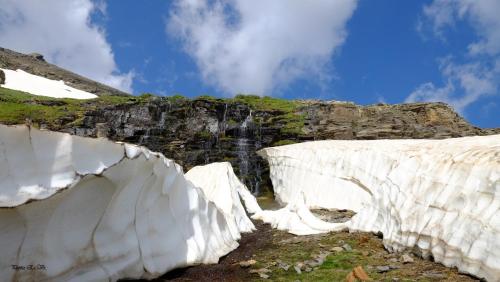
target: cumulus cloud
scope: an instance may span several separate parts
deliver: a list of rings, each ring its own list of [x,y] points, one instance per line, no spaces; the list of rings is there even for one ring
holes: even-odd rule
[[[430,5],[424,6],[423,13],[430,22],[435,33],[439,36],[444,36],[445,27],[453,26],[457,20],[467,20],[474,28],[480,40],[470,43],[469,48],[470,54],[484,54],[495,55],[500,53],[500,18],[498,14],[500,10],[500,1],[496,0],[435,0]]]
[[[335,51],[344,43],[347,34],[345,26],[356,8],[357,0],[317,0],[313,1],[293,0],[255,0],[251,1],[243,0],[176,0],[170,14],[167,26],[168,33],[180,39],[186,52],[195,60],[205,82],[231,94],[242,93],[269,94],[277,88],[285,86],[295,80],[304,77],[314,77],[320,80],[328,79],[327,67]]]
[[[442,101],[453,105],[457,110],[462,112],[469,105],[485,96],[497,95],[500,84],[500,18],[497,13],[500,9],[500,1],[496,0],[434,0],[431,4],[424,6],[423,13],[427,22],[432,28],[433,34],[446,41],[446,32],[448,27],[454,27],[457,21],[464,21],[470,24],[475,31],[477,39],[469,44],[467,50],[463,50],[466,57],[466,62],[456,63],[449,57],[441,60],[440,67],[445,83],[443,87],[437,87],[431,82],[424,83],[415,89],[406,100],[407,102],[422,101]]]
[[[446,81],[444,86],[440,87],[436,87],[432,82],[428,82],[421,85],[408,96],[405,102],[431,101],[436,102],[444,102],[453,106],[457,111],[462,112],[469,105],[482,97],[496,94],[498,89],[498,82],[495,78],[500,74],[499,70],[488,68],[479,63],[459,64],[452,63],[452,59],[448,58],[441,61],[441,72]],[[464,93],[459,95],[456,93]]]
[[[42,1],[32,0],[21,1],[17,0],[0,0],[0,46],[25,53],[35,52],[42,53],[48,61],[87,77],[127,92],[132,92],[133,72],[119,73],[110,44],[106,40],[105,30],[91,21],[93,13],[105,11],[105,1],[77,0],[46,0]]]

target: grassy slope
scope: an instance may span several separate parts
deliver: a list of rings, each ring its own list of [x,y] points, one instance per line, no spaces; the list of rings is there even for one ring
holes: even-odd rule
[[[0,87],[0,123],[9,124],[21,124],[29,120],[35,124],[44,123],[52,125],[56,127],[60,120],[65,119],[74,120],[75,125],[80,122],[85,112],[101,106],[140,102],[144,102],[156,96],[149,94],[144,94],[140,96],[100,96],[99,98],[87,100],[65,99],[60,99],[33,95],[23,92]],[[270,111],[275,112],[275,116],[271,122],[279,122],[283,124],[282,133],[287,134],[301,134],[301,129],[304,124],[304,116],[295,113],[299,106],[298,102],[287,100],[268,97],[249,96],[239,95],[234,98],[219,99],[209,96],[201,96],[197,98],[214,102],[227,103],[239,103],[246,104],[255,111]],[[187,100],[187,98],[177,95],[163,98],[172,101],[183,100]],[[262,122],[260,119],[255,122]]]
[[[57,124],[59,120],[67,118],[79,122],[85,112],[96,108],[102,106],[132,102],[142,101],[148,99],[149,95],[136,97],[132,96],[102,96],[96,99],[84,100],[65,98],[60,99],[56,98],[32,95],[28,93],[0,87],[0,123],[7,124],[21,124],[29,120],[34,123]]]

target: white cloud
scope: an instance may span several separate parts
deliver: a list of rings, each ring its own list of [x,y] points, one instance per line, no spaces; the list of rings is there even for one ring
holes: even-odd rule
[[[91,16],[96,12],[104,12],[106,6],[104,1],[78,0],[46,0],[42,1],[34,0],[0,0],[0,46],[25,53],[36,52],[43,54],[48,61],[87,77],[111,86],[132,93],[132,87],[133,72],[120,73],[114,59],[113,53],[110,45],[106,40],[104,28],[91,23]]]
[[[187,53],[194,58],[205,82],[232,94],[241,93],[268,94],[277,88],[282,87],[299,78],[308,77],[317,78],[318,84],[329,78],[326,68],[337,48],[344,43],[347,33],[344,27],[356,8],[357,0],[317,0],[313,1],[293,0],[216,0],[212,1],[196,0],[176,0],[168,22],[168,33],[180,38]]]
[[[440,87],[436,87],[433,83],[429,82],[422,84],[408,96],[405,102],[418,102],[423,101],[444,102],[450,104],[459,112],[463,112],[466,107],[482,97],[496,94],[498,89],[498,82],[494,80],[500,73],[496,69],[486,68],[479,63],[472,63],[459,65],[455,64],[449,58],[442,61],[441,66],[441,72],[446,82],[444,86]],[[458,92],[464,92],[460,96]]]
[[[500,84],[500,18],[497,14],[500,10],[500,1],[496,0],[435,0],[429,5],[424,6],[423,11],[425,18],[431,26],[435,36],[446,41],[446,27],[455,27],[457,21],[464,21],[468,23],[474,28],[477,39],[468,45],[468,49],[463,51],[467,55],[464,63],[455,63],[451,57],[441,60],[440,67],[445,83],[443,87],[437,87],[431,82],[423,83],[411,93],[405,102],[426,101],[440,101],[448,103],[455,107],[459,112],[463,112],[467,106],[479,100],[484,96],[497,95]],[[419,30],[422,30],[422,23],[419,22]]]
[[[469,49],[470,54],[487,54],[494,55],[500,53],[500,1],[496,0],[435,0],[430,5],[424,6],[424,14],[431,23],[435,34],[441,37],[444,37],[444,29],[449,26],[454,26],[457,20],[466,20],[470,22],[474,28],[479,38],[479,40],[470,44]]]

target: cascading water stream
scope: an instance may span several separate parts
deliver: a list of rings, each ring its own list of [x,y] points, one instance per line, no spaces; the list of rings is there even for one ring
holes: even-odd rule
[[[250,141],[248,137],[248,128],[252,122],[252,111],[250,110],[249,114],[241,124],[239,128],[239,132],[237,141],[236,146],[237,144],[237,152],[239,173],[240,177],[244,183],[248,186],[252,193],[255,193],[254,188],[255,188],[249,180],[249,157]]]

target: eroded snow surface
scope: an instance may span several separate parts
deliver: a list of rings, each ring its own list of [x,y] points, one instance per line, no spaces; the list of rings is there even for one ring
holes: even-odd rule
[[[422,250],[422,254],[446,265],[491,281],[500,281],[500,135],[460,138],[441,140],[386,140],[364,141],[318,141],[264,149],[258,153],[268,160],[276,198],[286,207],[277,211],[266,211],[256,216],[278,228],[301,234],[323,232],[348,228],[352,231],[382,232],[386,249],[397,251],[416,246]],[[316,218],[309,212],[309,208],[324,208],[349,209],[358,213],[347,223],[327,223]]]
[[[202,191],[185,178],[181,167],[162,155],[137,146],[112,142],[102,139],[83,138],[55,132],[41,131],[23,126],[11,127],[0,125],[0,281],[38,281],[42,280],[63,281],[105,281],[123,278],[153,278],[175,268],[202,263],[216,263],[220,257],[235,249],[240,235],[233,222],[228,222],[224,213],[226,207],[217,208],[215,204],[207,200]],[[23,267],[33,266],[36,270],[24,271],[15,271],[12,265]],[[244,222],[250,222],[240,214],[238,220]]]

